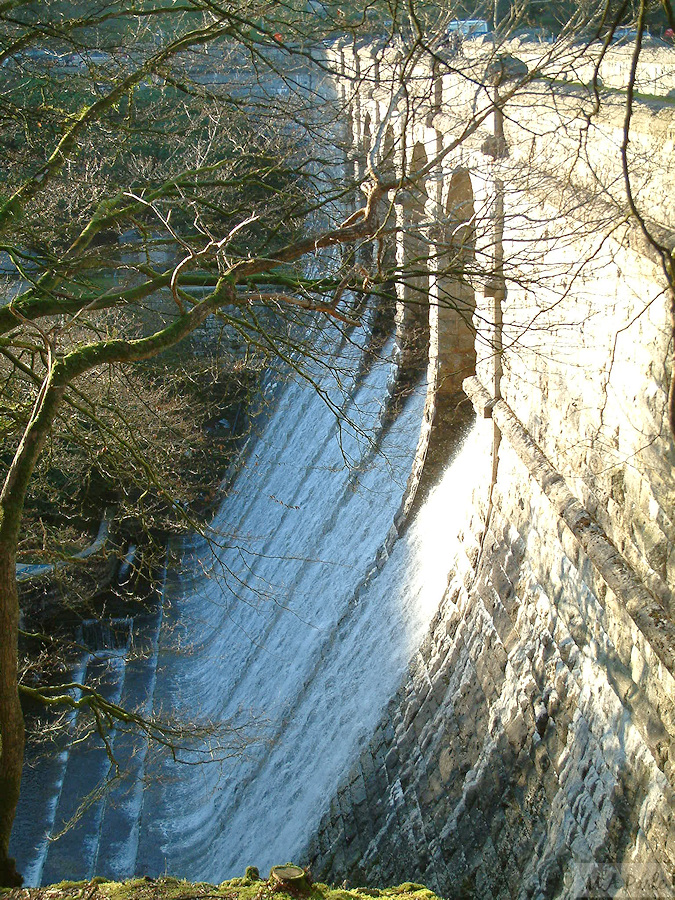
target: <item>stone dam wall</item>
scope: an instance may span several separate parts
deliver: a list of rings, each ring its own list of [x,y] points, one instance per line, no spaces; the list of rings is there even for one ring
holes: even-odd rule
[[[272,738],[230,765],[179,767],[141,740],[118,733],[115,750],[127,764],[128,782],[113,782],[60,839],[55,837],[89,791],[111,774],[103,747],[80,741],[26,775],[16,854],[29,883],[166,873],[216,883],[255,864],[262,870],[290,858],[309,865],[317,879],[375,886],[414,879],[448,898],[666,898],[675,896],[675,599],[675,448],[665,419],[673,347],[668,294],[661,261],[628,212],[621,160],[629,51],[613,50],[602,63],[603,92],[597,108],[589,58],[555,44],[551,49],[506,47],[521,59],[518,78],[495,85],[483,50],[428,66],[390,50],[330,49],[345,132],[344,183],[367,181],[369,163],[403,180],[381,204],[381,262],[398,273],[396,335],[386,336],[382,355],[368,356],[366,330],[318,335],[315,378],[341,418],[300,379],[288,382],[219,509],[208,540],[186,541],[168,569],[160,604],[124,652],[90,649],[82,668],[96,667],[109,696],[150,711],[197,709],[217,722],[247,708],[265,715]],[[668,94],[675,86],[673,57],[654,53],[641,62],[628,149],[634,199],[653,233],[672,247],[675,119]],[[231,541],[245,534],[247,553]]]
[[[593,119],[586,116],[591,98],[565,68],[528,83],[452,152],[438,158],[470,114],[490,103],[489,91],[451,71],[419,67],[409,76],[406,103],[393,107],[383,84],[386,70],[394,83],[398,59],[342,49],[340,66],[373,86],[351,97],[353,169],[365,173],[368,153],[388,141],[399,172],[418,171],[427,160],[439,158],[419,197],[394,196],[399,260],[420,236],[427,240],[431,386],[438,402],[444,378],[457,378],[472,361],[453,322],[471,284],[475,358],[464,388],[476,410],[484,457],[477,460],[470,524],[460,536],[463,550],[448,572],[448,587],[429,631],[375,732],[336,791],[305,854],[315,878],[371,885],[417,879],[448,898],[577,897],[663,898],[675,896],[675,630],[674,446],[665,421],[671,350],[669,303],[660,261],[628,219],[619,152],[623,108],[615,90]],[[673,233],[672,209],[674,109],[651,100],[635,104],[630,149],[637,174],[633,185],[638,205],[660,235]],[[483,261],[461,290],[434,262],[448,249],[438,231],[459,220],[474,225],[472,258]],[[669,91],[673,59],[649,59],[639,75],[655,94]],[[603,64],[619,87],[628,61],[619,50]],[[437,401],[428,450],[442,444],[444,426]],[[452,191],[459,173],[471,183],[460,202]]]

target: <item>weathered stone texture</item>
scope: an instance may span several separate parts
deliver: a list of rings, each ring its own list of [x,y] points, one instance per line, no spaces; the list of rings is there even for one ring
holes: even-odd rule
[[[518,426],[508,434],[490,395],[479,407],[489,418],[477,422],[498,449],[489,492],[484,479],[474,496],[474,513],[429,632],[371,742],[339,789],[307,854],[315,877],[379,884],[416,879],[449,898],[574,897],[662,898],[675,896],[675,690],[671,645],[675,574],[675,451],[663,418],[668,384],[669,325],[658,266],[635,231],[607,215],[607,200],[620,204],[616,147],[610,142],[621,117],[612,103],[584,135],[584,154],[577,154],[587,95],[572,87],[550,103],[550,87],[535,83],[512,106],[504,128],[509,155],[488,160],[485,129],[443,163],[448,177],[461,166],[471,171],[478,228],[477,253],[491,254],[498,243],[509,266],[506,278],[477,290],[477,376],[490,393],[500,394]],[[409,123],[410,141],[437,148],[475,98],[468,81],[444,77],[431,120]],[[669,107],[656,112],[646,105],[635,110],[635,145],[670,179],[675,116]],[[675,225],[661,180],[646,172],[639,198],[667,228]],[[432,316],[430,387],[437,388],[433,360],[456,349],[440,346],[458,332]],[[655,56],[638,76],[663,94],[666,75]],[[617,51],[602,65],[607,84],[625,75],[626,55]],[[386,107],[372,91],[372,121],[381,121]],[[432,458],[439,435],[432,428],[427,447]],[[436,184],[439,217],[443,212],[443,189]]]
[[[498,498],[484,542],[484,551],[469,587],[455,578],[448,589],[444,606],[378,734],[378,744],[391,724],[387,736],[374,753],[372,744],[355,767],[337,796],[350,799],[357,833],[339,832],[337,844],[316,849],[311,860],[314,876],[380,883],[415,878],[448,896],[511,897],[603,895],[619,889],[617,896],[671,896],[675,852],[672,836],[673,790],[658,754],[659,742],[672,740],[657,716],[648,723],[649,703],[632,681],[631,709],[622,702],[623,685],[614,682],[607,660],[613,646],[605,629],[603,611],[574,566],[549,537],[545,498],[538,517],[534,499],[525,514],[515,492]],[[509,484],[527,483],[515,454],[504,451],[500,466]],[[554,576],[545,579],[531,565],[528,547],[536,540],[546,541],[541,568]],[[568,582],[564,600],[555,601],[556,575],[564,571]],[[335,833],[336,809],[325,814],[319,834]],[[351,867],[347,862],[353,845],[361,848]]]

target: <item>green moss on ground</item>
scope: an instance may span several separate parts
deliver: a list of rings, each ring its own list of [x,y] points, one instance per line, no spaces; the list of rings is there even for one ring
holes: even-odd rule
[[[362,889],[333,888],[321,883],[313,884],[309,890],[302,892],[288,892],[269,881],[256,879],[254,871],[248,870],[246,877],[234,878],[217,885],[202,883],[192,883],[167,876],[155,879],[147,878],[137,878],[122,882],[111,882],[98,877],[89,882],[65,882],[41,888],[0,890],[1,900],[218,900],[222,898],[226,900],[364,900],[364,894],[385,898],[390,897],[399,900],[437,900],[436,896],[424,886],[409,882],[396,887]]]

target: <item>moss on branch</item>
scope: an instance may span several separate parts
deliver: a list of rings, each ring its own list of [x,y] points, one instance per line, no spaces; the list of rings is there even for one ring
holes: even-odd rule
[[[13,889],[0,893],[6,900],[222,900],[297,900],[301,897],[311,900],[363,900],[367,897],[394,898],[398,900],[437,900],[437,896],[423,885],[407,882],[395,887],[381,888],[370,887],[349,889],[344,887],[336,888],[321,883],[309,884],[308,888],[300,893],[293,889],[286,890],[283,885],[259,878],[255,867],[249,866],[244,877],[233,878],[216,885],[203,882],[193,883],[169,876],[156,878],[143,877],[121,882],[108,881],[98,877],[89,882],[65,882],[40,889]]]

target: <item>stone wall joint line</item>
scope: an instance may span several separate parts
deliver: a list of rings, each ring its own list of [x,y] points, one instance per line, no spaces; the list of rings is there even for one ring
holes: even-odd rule
[[[533,478],[580,544],[596,570],[624,607],[668,671],[675,676],[675,627],[661,606],[614,545],[604,531],[569,488],[564,478],[555,468],[504,400],[494,398],[477,377],[471,376],[463,381],[463,388],[473,404],[479,416],[491,416]]]

